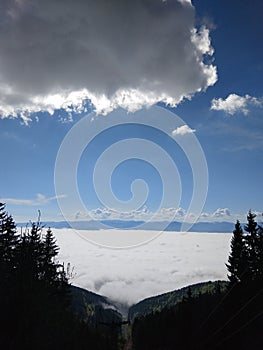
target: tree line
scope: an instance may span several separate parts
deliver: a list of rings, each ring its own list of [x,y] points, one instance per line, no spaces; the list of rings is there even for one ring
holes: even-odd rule
[[[0,349],[10,350],[23,349],[64,349],[116,349],[116,336],[114,339],[111,333],[105,334],[95,328],[91,329],[86,323],[76,317],[72,308],[72,298],[69,280],[70,274],[68,269],[58,261],[57,257],[59,249],[50,228],[44,230],[40,222],[33,223],[27,228],[18,233],[14,220],[5,210],[5,205],[0,202]]]
[[[247,218],[247,224],[245,225],[243,230],[239,221],[236,222],[231,243],[231,251],[226,265],[229,272],[228,278],[231,284],[244,283],[262,284],[263,280],[263,227],[256,222],[256,214],[249,211]]]
[[[227,264],[229,282],[225,288],[222,281],[215,282],[213,291],[208,292],[193,296],[190,286],[182,300],[175,305],[168,305],[160,311],[147,314],[135,320],[132,329],[132,342],[134,350],[172,350],[176,349],[185,350],[230,350],[237,349],[242,350],[263,348],[263,334],[262,330],[263,324],[263,228],[255,221],[256,215],[250,211],[247,216],[247,224],[242,227],[239,221],[236,222],[231,241],[230,253]]]

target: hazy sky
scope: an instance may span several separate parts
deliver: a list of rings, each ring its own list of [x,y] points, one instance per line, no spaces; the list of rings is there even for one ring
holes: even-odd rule
[[[198,1],[182,0],[97,0],[67,0],[62,2],[58,0],[0,0],[0,131],[1,147],[0,197],[17,221],[34,219],[40,208],[43,220],[63,220],[56,198],[70,202],[71,189],[56,193],[54,182],[54,170],[59,149],[65,136],[76,125],[79,131],[71,141],[65,175],[60,178],[63,183],[72,166],[78,182],[77,187],[86,209],[81,211],[72,206],[72,213],[68,213],[72,219],[85,219],[90,212],[94,218],[115,218],[146,219],[157,210],[159,219],[165,219],[172,213],[176,221],[199,213],[188,211],[193,193],[195,176],[203,177],[206,186],[204,163],[199,160],[200,154],[192,143],[195,139],[203,150],[209,177],[208,191],[200,219],[205,221],[242,219],[249,209],[262,212],[263,93],[262,89],[263,67],[263,4],[261,0],[245,1],[210,0]],[[138,147],[126,143],[127,148],[134,151],[130,159],[118,165],[112,175],[112,192],[123,204],[123,214],[116,213],[116,207],[105,208],[94,185],[93,171],[97,160],[105,151],[118,142],[137,139],[146,140],[161,147],[175,164],[173,178],[168,163],[160,165],[161,156],[155,148],[143,154],[144,146]],[[146,182],[133,193],[148,197],[127,212],[124,202],[132,199],[132,182],[140,178]],[[151,127],[149,107],[156,104],[164,110],[160,115],[160,128]],[[78,155],[80,161],[74,165],[78,142],[94,133],[94,137]],[[96,174],[102,185],[108,182],[110,173],[106,165]],[[174,114],[174,127],[167,136],[161,131],[168,128],[167,110]],[[136,111],[140,113],[142,123],[122,124],[122,120],[128,120]],[[165,206],[159,206],[165,186],[171,189]],[[121,142],[114,152],[118,156],[124,148]],[[99,133],[98,125],[109,126],[108,130]],[[84,128],[77,122],[88,118]],[[155,166],[155,161],[161,166],[161,174]],[[118,115],[118,124],[110,122]],[[192,159],[186,158],[190,151]],[[109,163],[112,156],[106,156]]]

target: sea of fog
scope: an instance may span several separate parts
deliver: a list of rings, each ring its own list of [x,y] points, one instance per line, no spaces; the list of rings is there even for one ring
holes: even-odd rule
[[[131,245],[142,237],[141,243],[153,238],[156,233],[148,231],[129,230],[81,231],[81,237],[71,229],[53,229],[54,233],[60,248],[59,260],[74,267],[71,283],[75,285],[105,296],[111,300],[130,305],[148,297],[183,287],[187,285],[203,281],[223,279],[227,279],[227,271],[225,265],[229,254],[231,234],[227,233],[198,233],[164,232],[155,239],[145,244],[133,248],[121,249],[113,249],[90,243],[87,239],[111,246],[123,246],[123,238]]]

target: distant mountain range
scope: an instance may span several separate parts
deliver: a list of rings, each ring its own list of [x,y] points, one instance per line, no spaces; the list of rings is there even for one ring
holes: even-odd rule
[[[151,222],[137,221],[115,220],[107,220],[97,221],[73,221],[72,222],[62,221],[57,222],[55,221],[51,221],[43,222],[44,227],[59,228],[73,228],[79,230],[89,230],[110,229],[114,228],[119,229],[150,230],[175,231],[180,232],[182,224],[181,222],[174,221],[170,223],[168,222]],[[193,225],[189,231],[192,232],[210,232],[220,233],[227,232],[232,233],[234,228],[234,224],[230,222],[198,222]],[[28,223],[18,223],[17,226],[24,227],[28,225]]]

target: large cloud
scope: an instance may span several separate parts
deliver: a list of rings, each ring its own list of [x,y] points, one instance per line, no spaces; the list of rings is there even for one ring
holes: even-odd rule
[[[184,97],[189,98],[196,92],[204,90],[217,81],[216,68],[210,63],[204,64],[203,59],[204,55],[213,55],[213,50],[210,44],[209,31],[204,27],[195,29],[195,10],[189,0],[111,0],[44,0],[5,0],[1,2],[0,29],[0,115],[4,117],[21,115],[26,122],[31,112],[46,111],[52,113],[56,109],[63,108],[69,111],[83,111],[83,100],[90,99],[98,112],[110,110],[119,106],[133,110],[162,101],[176,106]]]

